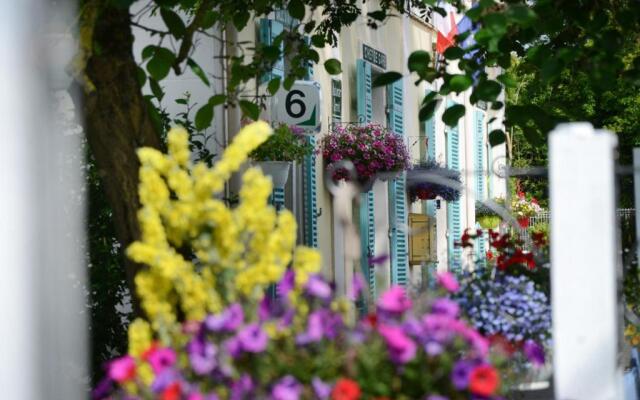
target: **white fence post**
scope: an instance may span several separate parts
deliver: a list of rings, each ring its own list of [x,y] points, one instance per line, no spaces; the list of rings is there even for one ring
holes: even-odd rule
[[[639,263],[640,261],[640,236],[640,216],[640,148],[633,148],[633,170],[634,192],[635,219],[636,237],[636,250]]]
[[[618,285],[620,266],[618,254],[618,237],[616,209],[614,154],[617,144],[616,135],[606,131],[597,131],[588,123],[561,124],[550,135],[549,157],[550,161],[551,257],[551,270],[553,321],[553,351],[555,398],[559,400],[618,400],[623,398],[621,368],[618,361],[620,316]]]

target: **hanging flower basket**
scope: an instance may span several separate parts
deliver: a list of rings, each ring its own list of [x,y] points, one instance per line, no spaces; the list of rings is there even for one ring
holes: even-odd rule
[[[475,208],[476,221],[479,223],[482,228],[487,229],[497,229],[502,219],[496,212],[496,211],[490,208],[482,202],[478,201],[477,200]],[[496,198],[492,200],[500,206],[504,206],[505,200],[502,198]]]
[[[293,161],[301,162],[305,156],[313,154],[313,146],[308,144],[303,132],[294,127],[290,127],[284,124],[274,127],[273,133],[268,139],[248,155],[266,176],[271,177],[274,188],[280,189],[284,188],[287,182],[289,173],[290,166]]]
[[[403,171],[410,168],[409,153],[402,137],[379,125],[373,124],[368,124],[363,126],[354,125],[338,126],[331,132],[322,138],[320,144],[320,150],[328,170],[331,170],[333,180],[352,180],[354,175],[362,188],[371,188],[374,179],[387,180],[397,178]],[[348,160],[353,166],[353,170],[349,171],[344,165]]]
[[[409,198],[411,202],[419,200],[432,200],[438,197],[446,201],[455,201],[459,199],[461,194],[460,191],[461,176],[459,172],[451,169],[446,168],[433,161],[425,161],[413,166],[411,170],[407,171],[407,189]]]
[[[274,189],[283,189],[288,181],[289,172],[291,163],[287,161],[261,161],[259,162],[255,162],[253,163],[262,170],[263,174],[270,177],[272,181]]]
[[[483,216],[479,216],[476,218],[478,222],[483,229],[497,229],[501,221],[500,217],[496,215],[485,215]]]

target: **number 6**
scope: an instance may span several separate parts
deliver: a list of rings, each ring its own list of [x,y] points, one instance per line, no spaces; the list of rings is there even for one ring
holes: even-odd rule
[[[285,109],[287,114],[294,118],[298,118],[304,115],[306,111],[306,107],[304,103],[301,99],[293,99],[293,95],[297,95],[304,99],[305,95],[302,91],[298,90],[291,90],[287,95],[285,101]],[[292,111],[292,105],[297,105],[299,108],[297,112]]]

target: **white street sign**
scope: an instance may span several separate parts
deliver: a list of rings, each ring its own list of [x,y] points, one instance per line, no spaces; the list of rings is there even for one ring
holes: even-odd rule
[[[289,91],[282,88],[272,97],[272,109],[273,121],[299,127],[310,133],[319,131],[321,127],[320,114],[321,116],[321,107],[320,86],[318,82],[312,81],[296,81]]]

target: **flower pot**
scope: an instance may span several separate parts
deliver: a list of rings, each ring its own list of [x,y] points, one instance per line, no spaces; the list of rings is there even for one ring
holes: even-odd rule
[[[499,216],[491,215],[485,215],[477,217],[477,220],[481,227],[485,229],[495,229],[499,226],[501,219]]]
[[[271,177],[272,182],[274,188],[280,189],[284,188],[287,182],[291,163],[287,161],[261,161],[253,163],[259,167],[265,175]]]
[[[400,171],[385,171],[376,173],[376,178],[382,181],[386,181],[396,179],[402,174],[402,170],[398,170]]]

